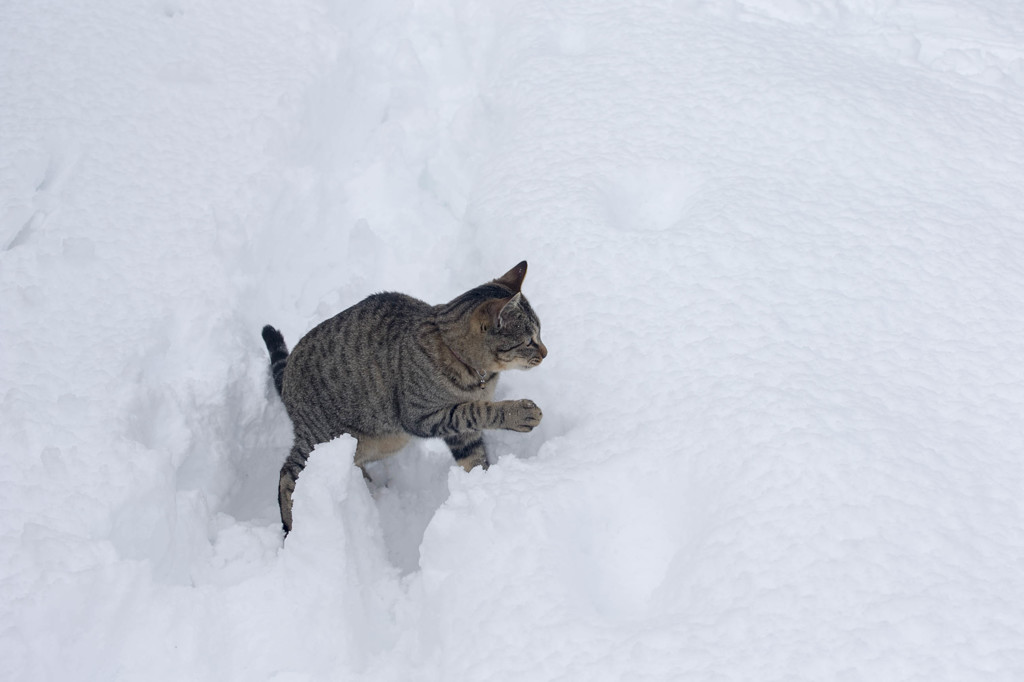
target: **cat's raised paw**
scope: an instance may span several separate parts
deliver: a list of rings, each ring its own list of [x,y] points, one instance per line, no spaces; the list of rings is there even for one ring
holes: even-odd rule
[[[508,401],[508,408],[506,412],[505,428],[520,432],[529,432],[540,423],[543,415],[541,410],[533,401],[526,399],[514,401]]]

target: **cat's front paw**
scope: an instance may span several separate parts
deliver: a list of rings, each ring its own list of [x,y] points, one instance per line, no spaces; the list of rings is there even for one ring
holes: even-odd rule
[[[520,432],[529,432],[540,423],[543,415],[541,410],[533,401],[526,399],[514,401],[507,401],[508,406],[505,412],[505,424],[504,428]]]

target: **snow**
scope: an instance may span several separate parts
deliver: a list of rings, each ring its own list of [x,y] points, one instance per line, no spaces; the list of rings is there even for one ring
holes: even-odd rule
[[[1024,678],[1024,197],[1024,9],[998,0],[790,0],[569,2],[256,0],[243,7],[186,1],[71,3],[13,2],[0,19],[0,449],[0,678],[23,680],[1018,680]],[[531,265],[523,289],[541,318],[549,356],[538,369],[503,377],[498,398],[533,398],[546,415],[534,433],[489,433],[494,465],[486,472],[454,469],[442,442],[419,442],[374,467],[370,486],[351,465],[350,438],[318,446],[295,492],[295,531],[283,543],[276,508],[277,472],[290,444],[290,425],[269,381],[261,325],[278,325],[292,344],[317,323],[374,291],[395,290],[440,303],[526,259]]]

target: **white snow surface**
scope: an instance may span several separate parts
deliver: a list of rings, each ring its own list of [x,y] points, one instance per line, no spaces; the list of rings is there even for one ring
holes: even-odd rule
[[[247,3],[12,0],[0,16],[0,678],[7,680],[756,681],[789,680],[1024,680],[1024,8],[1011,0],[419,0],[252,0]],[[276,507],[277,472],[290,446],[290,424],[270,383],[260,326],[275,323],[292,345],[315,324],[377,290],[399,290],[438,304],[526,259],[531,267],[523,289],[540,315],[550,356],[538,369],[503,377],[499,397],[535,399],[546,416],[532,434],[489,433],[493,465],[487,472],[454,469],[442,442],[420,441],[376,467],[369,486],[351,465],[351,438],[318,446],[295,492],[295,531],[283,543]]]

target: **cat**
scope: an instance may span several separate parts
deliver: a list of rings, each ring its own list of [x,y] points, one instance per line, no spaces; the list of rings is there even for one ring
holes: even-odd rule
[[[433,306],[401,293],[376,293],[313,328],[289,352],[281,333],[269,324],[261,331],[270,356],[272,378],[294,428],[294,444],[280,472],[278,498],[283,529],[286,534],[292,529],[292,493],[313,447],[346,433],[358,439],[354,460],[369,480],[364,464],[398,452],[411,438],[443,437],[455,460],[468,471],[477,466],[488,468],[488,458],[481,431],[498,428],[528,433],[542,421],[542,411],[530,399],[492,401],[499,374],[507,369],[529,369],[539,365],[548,353],[540,338],[540,321],[521,291],[528,264],[524,260],[496,280],[473,288],[445,304]]]

